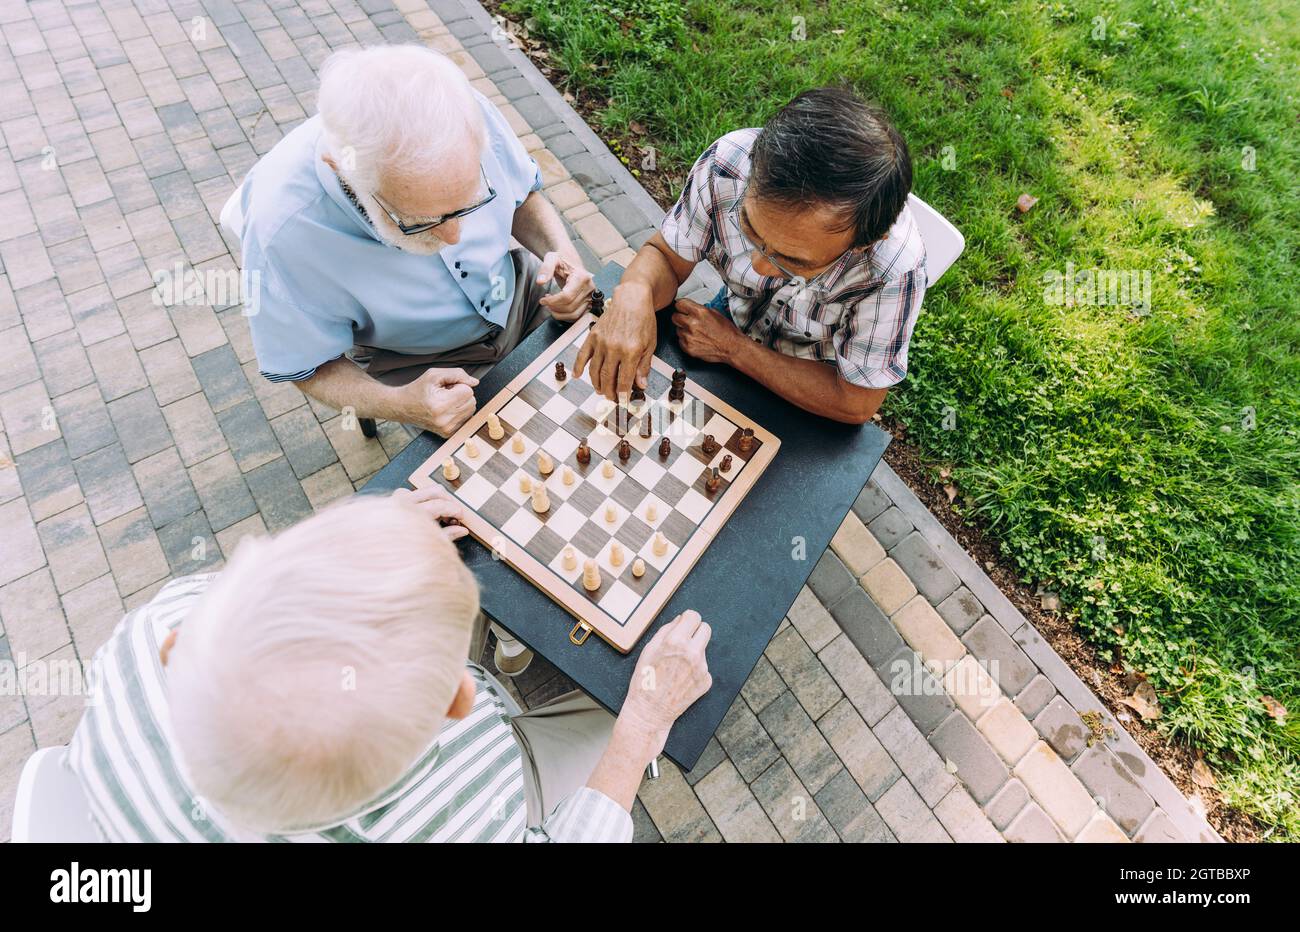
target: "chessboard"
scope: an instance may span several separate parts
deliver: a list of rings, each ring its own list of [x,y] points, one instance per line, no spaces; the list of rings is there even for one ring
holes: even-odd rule
[[[626,654],[658,615],[778,451],[780,439],[655,356],[646,388],[620,406],[596,393],[587,371],[579,378],[572,373],[578,350],[595,319],[588,313],[479,410],[409,477],[413,486],[443,485],[465,506],[462,522],[473,536],[527,578],[576,619],[569,639],[580,646],[592,631]]]

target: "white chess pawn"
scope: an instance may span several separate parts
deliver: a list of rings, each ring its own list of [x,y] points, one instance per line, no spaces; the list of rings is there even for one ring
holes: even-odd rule
[[[460,474],[459,468],[454,460],[449,458],[444,464],[443,471],[444,478],[448,481],[454,481],[458,479]]]
[[[624,561],[624,550],[622,546],[619,542],[615,541],[611,545],[609,556],[611,565],[617,567],[622,565]]]
[[[532,493],[532,507],[535,512],[540,514],[548,511],[550,506],[545,484],[538,483]]]
[[[662,532],[656,532],[653,542],[653,553],[658,556],[664,555],[667,551],[668,543]]]
[[[614,505],[611,503],[606,505],[604,516],[606,522],[613,523],[617,517],[617,511]]]
[[[563,470],[562,475],[562,480],[564,485],[569,486],[573,485],[575,481],[575,475],[572,469],[566,465]]]
[[[543,451],[539,451],[537,455],[537,463],[539,472],[544,476],[550,474],[554,469],[554,463],[551,457]]]
[[[563,562],[562,564],[564,569],[570,571],[576,568],[576,554],[572,545],[566,545],[563,551]]]
[[[589,591],[595,591],[599,589],[601,584],[601,580],[599,567],[594,559],[587,559],[584,564],[583,577],[583,587]]]
[[[477,442],[470,438],[465,444],[464,451],[467,457],[471,458],[477,458],[479,454],[479,448]]]
[[[645,520],[652,523],[657,520],[657,508],[653,502],[647,504],[645,511]]]
[[[613,464],[611,460],[605,460],[602,465],[602,474],[604,478],[610,479],[614,478],[615,472]]]
[[[489,437],[494,440],[500,440],[504,435],[504,431],[499,418],[496,414],[489,414],[487,417],[488,431]]]
[[[512,451],[516,453],[523,453],[525,449],[524,441],[521,434],[516,433],[512,439]]]
[[[527,475],[521,475],[519,482],[519,487],[521,492],[526,494],[532,492],[532,485],[531,478]]]
[[[634,577],[639,578],[643,576],[646,569],[644,559],[637,557],[632,564],[632,572]]]

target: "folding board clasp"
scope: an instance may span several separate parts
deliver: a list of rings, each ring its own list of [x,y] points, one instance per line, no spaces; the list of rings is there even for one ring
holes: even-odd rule
[[[575,645],[580,646],[584,644],[593,630],[591,626],[582,621],[578,621],[574,626],[569,633],[569,640]]]

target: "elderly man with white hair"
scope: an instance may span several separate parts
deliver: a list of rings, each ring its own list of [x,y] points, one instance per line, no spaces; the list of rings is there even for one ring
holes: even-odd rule
[[[72,740],[69,759],[88,799],[94,823],[106,841],[628,841],[632,834],[630,812],[644,769],[661,751],[673,721],[712,685],[704,655],[711,628],[690,611],[661,628],[645,646],[617,720],[578,692],[521,714],[491,674],[467,660],[479,591],[451,541],[465,529],[439,523],[459,514],[456,503],[437,490],[361,497],[330,508],[273,538],[245,540],[222,573],[176,579],[123,621],[92,663],[93,699]]]
[[[500,359],[549,315],[561,320],[575,319],[587,309],[595,287],[558,215],[541,193],[541,171],[494,106],[473,88],[449,58],[424,46],[404,45],[338,50],[322,65],[317,114],[292,131],[254,166],[243,185],[242,263],[257,293],[245,296],[252,338],[262,375],[275,382],[291,381],[308,395],[337,409],[351,408],[357,417],[395,420],[448,435],[474,412],[474,378]],[[511,250],[511,235],[526,248]],[[547,295],[552,280],[563,289]]]

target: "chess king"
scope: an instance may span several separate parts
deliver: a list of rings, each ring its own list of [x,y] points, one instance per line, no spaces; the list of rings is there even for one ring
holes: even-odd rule
[[[804,92],[785,105],[763,128],[740,129],[718,138],[696,161],[677,202],[631,263],[580,352],[575,367],[579,376],[588,367],[593,384],[610,399],[646,383],[656,339],[656,309],[668,306],[697,263],[707,261],[721,276],[725,285],[706,306],[687,299],[676,300],[672,315],[683,350],[702,361],[728,363],[803,409],[841,422],[864,423],[877,411],[888,390],[906,376],[908,345],[927,284],[925,250],[907,202],[912,174],[907,145],[885,116],[844,88],[827,87]]]
[[[258,365],[266,379],[292,382],[305,393],[335,408],[351,407],[358,417],[399,420],[448,436],[474,412],[474,378],[504,356],[548,315],[567,321],[585,313],[595,288],[557,214],[541,193],[541,172],[502,117],[444,55],[418,45],[339,50],[323,64],[317,115],[294,129],[254,166],[243,186],[242,263],[258,293],[244,296]],[[562,287],[554,294],[545,294],[552,280]],[[511,250],[512,235],[526,248]]]

